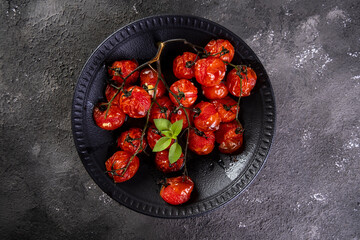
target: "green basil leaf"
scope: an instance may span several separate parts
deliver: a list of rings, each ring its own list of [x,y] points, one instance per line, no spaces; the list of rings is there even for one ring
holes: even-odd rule
[[[173,143],[169,150],[169,162],[172,164],[176,162],[180,157],[182,153],[182,149],[180,145],[177,143]]]
[[[171,131],[167,130],[164,130],[160,132],[165,136],[166,137],[167,137],[171,138],[173,134]]]
[[[179,120],[175,122],[171,125],[170,129],[173,133],[173,136],[177,137],[176,136],[181,132],[183,124],[183,119]]]
[[[171,143],[171,138],[167,137],[163,137],[159,139],[156,143],[152,151],[155,152],[159,152],[166,149]]]
[[[154,119],[154,123],[156,127],[159,131],[168,130],[169,130],[171,126],[171,122],[169,120],[165,119]]]

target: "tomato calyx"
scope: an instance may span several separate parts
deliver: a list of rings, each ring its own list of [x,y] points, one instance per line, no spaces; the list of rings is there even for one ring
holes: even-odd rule
[[[195,114],[194,113],[193,117],[198,117],[201,113],[201,109],[197,107],[198,108],[193,108],[192,110]]]
[[[123,90],[123,97],[130,97],[132,93],[133,89],[133,88],[129,91],[125,90],[127,89]]]
[[[238,134],[243,134],[244,131],[244,127],[243,129],[241,125],[240,127],[236,128],[235,133]]]
[[[136,147],[134,143],[132,142],[136,140],[141,140],[141,138],[133,138],[128,134],[130,133],[128,133],[125,139],[125,141],[129,143],[134,147]]]
[[[208,138],[204,132],[197,129],[198,128],[193,128],[194,131],[196,135],[201,136],[199,137],[204,137],[205,139],[209,139]]]

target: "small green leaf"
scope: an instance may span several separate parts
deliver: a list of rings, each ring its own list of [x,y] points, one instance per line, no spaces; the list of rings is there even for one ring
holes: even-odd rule
[[[170,145],[172,140],[170,139],[172,138],[167,137],[163,137],[159,139],[156,143],[153,149],[153,152],[159,152],[165,149]]]
[[[169,150],[169,162],[172,164],[176,162],[180,157],[182,153],[182,149],[180,145],[177,143],[173,143]]]
[[[167,137],[172,138],[173,133],[169,130],[164,130],[160,132]]]
[[[171,122],[169,120],[165,119],[154,119],[154,123],[156,127],[159,131],[168,130],[169,130],[171,126]]]
[[[173,134],[174,137],[175,135],[175,137],[181,132],[183,125],[183,119],[182,119],[180,120],[179,120],[175,122],[171,125],[170,130],[172,130]]]

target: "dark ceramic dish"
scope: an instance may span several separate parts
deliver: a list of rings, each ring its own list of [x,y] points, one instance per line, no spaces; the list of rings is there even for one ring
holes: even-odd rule
[[[228,202],[240,194],[250,183],[261,169],[268,155],[274,133],[275,121],[275,107],[274,96],[268,76],[263,66],[253,51],[236,35],[220,25],[202,18],[191,16],[156,16],[137,21],[126,26],[117,31],[105,40],[93,53],[85,65],[78,80],[74,96],[72,110],[72,126],[75,143],[82,162],[90,175],[103,191],[115,200],[127,207],[141,213],[153,216],[167,218],[177,218],[195,216],[212,210]],[[204,46],[212,39],[222,38],[230,41],[235,47],[234,64],[246,64],[254,69],[258,77],[257,83],[250,96],[242,99],[240,118],[245,129],[244,138],[244,146],[240,154],[233,156],[220,154],[216,149],[209,155],[202,157],[189,153],[187,166],[189,174],[195,184],[195,189],[189,202],[180,206],[170,206],[160,198],[158,181],[165,176],[156,170],[153,160],[153,156],[139,155],[141,160],[139,170],[133,178],[126,182],[115,185],[112,180],[105,172],[105,162],[116,150],[116,137],[119,133],[132,126],[143,127],[144,119],[129,121],[116,131],[105,131],[95,125],[92,115],[94,105],[99,101],[104,99],[104,92],[107,75],[106,67],[114,61],[124,59],[136,59],[140,64],[152,58],[157,51],[156,42],[176,38],[184,38],[197,45]],[[173,43],[166,46],[161,60],[163,73],[170,86],[176,80],[172,72],[172,60],[183,52],[192,50],[181,43]]]

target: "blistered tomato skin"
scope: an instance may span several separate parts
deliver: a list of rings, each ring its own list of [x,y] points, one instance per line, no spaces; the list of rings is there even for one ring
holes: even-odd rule
[[[114,130],[122,126],[125,121],[127,115],[123,113],[123,112],[118,105],[112,104],[108,112],[106,119],[105,118],[106,110],[107,106],[101,106],[101,104],[98,104],[98,105],[94,107],[93,113],[93,117],[95,121],[96,124],[101,128],[107,130]]]
[[[132,128],[122,133],[121,133],[117,141],[118,147],[119,147],[124,151],[134,154],[140,146],[141,141],[140,139],[142,134],[142,130],[139,128]],[[146,148],[147,144],[145,139],[144,137],[142,145],[142,149],[139,150],[139,153]]]
[[[193,63],[191,67],[187,67],[187,62],[188,64],[189,65],[196,60],[196,54],[189,52],[185,52],[181,55],[176,57],[173,62],[173,72],[177,79],[190,79],[194,77],[195,76],[194,71],[194,65]]]
[[[119,61],[115,61],[108,70],[109,76],[110,74],[111,79],[121,84],[123,83],[123,79],[127,76],[138,67],[138,63],[136,61],[128,60],[123,60]],[[136,71],[126,79],[126,86],[130,86],[136,82],[139,76],[139,71]]]
[[[142,118],[146,116],[147,112],[150,108],[151,104],[151,98],[149,94],[142,88],[138,86],[134,86],[127,88],[122,94],[120,98],[120,106],[124,113],[128,114],[130,117],[135,118]]]
[[[249,96],[251,91],[254,87],[256,83],[257,78],[256,74],[252,68],[248,67],[247,68],[247,74],[241,72],[241,76],[243,76],[242,83],[242,97],[244,97]],[[233,69],[228,73],[226,81],[226,85],[230,93],[235,96],[239,97],[240,95],[240,77],[236,74],[236,69]]]
[[[208,57],[196,61],[195,68],[195,77],[197,81],[198,82],[202,85],[208,87],[219,85],[222,80],[224,79],[226,71],[226,66],[224,62],[220,59],[215,57]]]
[[[107,85],[105,92],[105,95],[108,102],[109,102],[116,93],[117,91],[117,89],[116,89],[110,85]],[[120,97],[122,92],[120,91],[112,102],[112,104],[119,105],[119,103]]]
[[[175,82],[171,85],[170,90],[177,95],[178,95],[178,99],[183,106],[188,107],[189,107],[196,101],[198,92],[197,88],[195,87],[193,83],[186,79],[182,79]],[[169,92],[169,96],[172,102],[177,106],[179,106],[178,102],[177,101],[174,96],[170,93]]]
[[[231,62],[234,56],[235,51],[233,45],[227,40],[222,39],[218,39],[216,40],[212,40],[206,45],[205,50],[212,55],[216,54],[215,57],[219,57],[222,60],[227,62]],[[220,56],[221,55],[217,53],[220,53],[223,49],[223,48],[228,50],[229,52]]]
[[[194,110],[192,114],[195,127],[201,131],[206,132],[210,131],[214,131],[218,129],[221,121],[221,119],[218,112],[215,107],[212,103],[202,101],[194,106]]]
[[[148,143],[150,148],[153,149],[157,141],[162,137],[164,137],[164,135],[159,131],[158,131],[154,125],[152,125],[148,128],[147,132],[146,137],[147,135],[147,143]],[[171,145],[166,149],[169,149],[172,144],[169,144]],[[174,140],[172,140],[172,142],[173,144]]]
[[[226,97],[222,99],[212,100],[211,102],[215,107],[219,114],[221,119],[221,122],[230,122],[234,120],[235,120],[236,116],[237,108],[237,102],[233,99],[229,97]]]
[[[159,118],[165,119],[169,119],[170,117],[171,111],[173,108],[173,102],[166,96],[162,96],[164,97],[157,98],[156,100],[158,104],[154,103],[151,110],[150,111],[150,120],[152,123],[154,119],[161,119]]]
[[[114,179],[114,182],[118,183],[126,181],[130,179],[134,176],[137,171],[139,167],[139,160],[137,156],[134,156],[129,166],[123,176],[121,176],[123,172],[122,168],[126,167],[129,161],[132,156],[132,154],[124,151],[117,151],[119,152],[115,152],[113,156],[108,159],[105,163],[105,164],[107,171],[113,171],[108,173],[109,176]]]
[[[212,152],[214,148],[215,144],[215,134],[212,132],[201,132],[197,130],[191,129],[189,135],[189,149],[193,152],[199,155],[206,155]]]
[[[191,124],[192,122],[192,118],[190,110],[186,109],[184,110],[183,108],[179,108],[176,112],[172,112],[170,118],[171,123],[173,123],[180,120],[183,120],[183,125],[182,129],[184,129],[188,127],[189,126],[187,118],[185,112],[186,111],[188,115]]]
[[[208,87],[202,86],[202,90],[203,94],[206,98],[211,100],[216,99],[220,99],[226,97],[228,94],[228,90],[224,83],[222,81],[219,85],[211,86],[213,87]]]
[[[243,134],[241,131],[237,132],[237,129],[241,128],[237,121],[233,121],[228,123],[221,123],[219,130],[215,132],[216,142],[220,144],[219,147],[219,151],[223,153],[230,154],[235,152],[240,149],[243,143]]]
[[[187,176],[177,176],[179,177],[168,178],[166,179],[166,183],[162,187],[160,191],[160,195],[164,201],[172,205],[178,205],[182,204],[186,202],[190,199],[190,196],[194,188],[194,184],[192,180]]]
[[[140,84],[144,89],[144,85],[148,90],[149,88],[148,92],[152,98],[154,95],[154,90],[150,90],[154,88],[155,88],[156,83],[158,78],[158,73],[153,70],[149,68],[144,68],[140,73]],[[156,98],[164,96],[166,92],[166,88],[163,82],[159,79],[159,81],[156,92]],[[162,77],[164,78],[163,74]]]
[[[168,150],[163,150],[165,151],[158,152],[156,153],[155,162],[157,169],[165,173],[175,172],[181,170],[184,161],[183,156],[184,158],[183,152],[180,157],[175,163],[171,164],[170,163],[168,158],[169,152]]]

